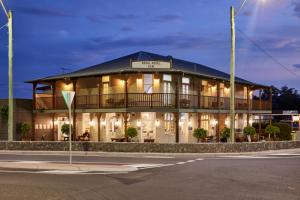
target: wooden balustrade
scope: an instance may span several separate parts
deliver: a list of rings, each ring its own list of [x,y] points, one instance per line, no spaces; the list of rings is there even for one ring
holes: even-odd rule
[[[76,108],[81,109],[113,108],[123,108],[127,107],[132,108],[176,108],[176,93],[129,93],[127,94],[122,93],[118,94],[113,94],[91,95],[76,95]],[[214,96],[202,96],[186,94],[179,94],[179,107],[181,108],[210,109],[218,109],[229,110],[230,106],[230,99],[227,97],[220,97],[218,102],[218,98]],[[236,110],[247,110],[248,107],[252,110],[270,110],[271,108],[270,101],[264,100],[260,101],[255,99],[249,101],[250,105],[248,106],[248,102],[247,99],[236,98],[235,102]],[[36,97],[36,110],[43,109],[47,110],[52,109],[67,109],[66,105],[62,96],[55,97],[55,108],[52,107],[53,97]]]

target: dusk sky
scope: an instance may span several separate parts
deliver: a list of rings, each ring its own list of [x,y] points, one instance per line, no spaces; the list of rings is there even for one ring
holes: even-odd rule
[[[75,70],[139,51],[147,51],[192,61],[212,67],[225,72],[229,72],[230,56],[230,28],[229,9],[231,4],[237,8],[243,0],[127,0],[3,0],[8,9],[12,9],[14,13],[14,91],[15,97],[31,98],[32,92],[32,85],[23,82],[25,81],[61,73],[61,67]],[[258,83],[280,87],[286,85],[300,90],[300,0],[263,0],[249,0],[236,20],[236,27],[246,34],[289,70],[289,72],[271,59],[247,39],[237,30],[237,56],[236,72],[237,76]],[[0,29],[0,98],[7,98],[7,27]],[[0,18],[0,27],[7,22],[5,16],[1,11]]]

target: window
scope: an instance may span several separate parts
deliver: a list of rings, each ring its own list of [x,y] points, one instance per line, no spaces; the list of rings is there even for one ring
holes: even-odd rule
[[[164,74],[163,77],[163,81],[167,81],[171,82],[172,80],[172,76],[167,74]]]
[[[144,74],[144,92],[147,93],[152,93],[153,91],[153,75],[151,74]]]
[[[102,82],[104,83],[105,82],[109,82],[110,81],[110,77],[108,76],[102,76]]]
[[[183,77],[182,80],[182,94],[186,96],[187,99],[188,97],[187,96],[189,93],[189,87],[190,79],[185,77]]]
[[[209,115],[205,114],[202,114],[201,117],[201,128],[206,129],[204,130],[209,130]]]
[[[174,122],[173,124],[174,120],[174,116],[173,113],[165,113],[164,116],[164,124],[165,132],[174,132]]]

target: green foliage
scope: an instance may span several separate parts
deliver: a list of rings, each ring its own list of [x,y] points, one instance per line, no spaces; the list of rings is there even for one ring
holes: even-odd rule
[[[230,136],[230,128],[225,127],[221,132],[221,137],[224,138],[229,138]]]
[[[31,129],[30,125],[24,122],[20,124],[20,131],[23,139],[27,139],[29,135],[29,133]]]
[[[197,137],[198,143],[200,139],[205,139],[207,135],[207,130],[206,130],[202,128],[196,128],[195,130],[194,128],[193,135],[196,139]]]
[[[277,134],[276,135],[279,140],[291,140],[292,138],[291,134],[292,130],[292,129],[291,125],[290,125],[286,123],[273,123],[273,126],[275,126],[279,128],[280,130],[281,131]]]
[[[271,136],[276,137],[277,134],[281,132],[280,131],[279,127],[270,125],[268,125],[265,129],[265,131],[268,135],[269,133],[269,139],[270,137]]]
[[[69,135],[69,131],[70,125],[68,124],[63,124],[61,128],[61,132],[64,134]]]
[[[8,118],[8,106],[5,106],[1,107],[1,111],[0,109],[1,114],[1,118],[7,120]]]
[[[126,135],[131,138],[133,138],[137,136],[138,134],[137,129],[133,127],[128,127],[126,131]]]
[[[249,136],[255,135],[256,131],[256,129],[255,128],[251,126],[248,126],[244,128],[243,131],[244,135],[251,135]]]

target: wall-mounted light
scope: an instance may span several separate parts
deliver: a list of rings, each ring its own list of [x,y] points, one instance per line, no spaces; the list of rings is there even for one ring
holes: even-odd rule
[[[121,123],[120,120],[117,120],[115,123],[116,126],[120,126]]]
[[[89,125],[92,126],[96,125],[95,124],[95,122],[93,121],[89,121]]]
[[[215,127],[218,123],[218,121],[214,119],[213,118],[210,122],[213,127]]]
[[[188,123],[189,128],[190,127],[192,127],[192,122],[190,120]]]
[[[225,120],[225,124],[228,128],[230,124],[230,123],[229,119],[227,119]]]
[[[156,127],[160,126],[160,122],[161,121],[157,120],[155,122]]]
[[[102,126],[105,126],[106,125],[106,121],[104,120],[103,120],[100,122]]]
[[[141,121],[139,120],[137,120],[137,126],[140,127],[141,127]]]
[[[179,126],[182,126],[183,125],[183,121],[179,121]]]
[[[58,120],[54,120],[54,125],[58,125]]]

